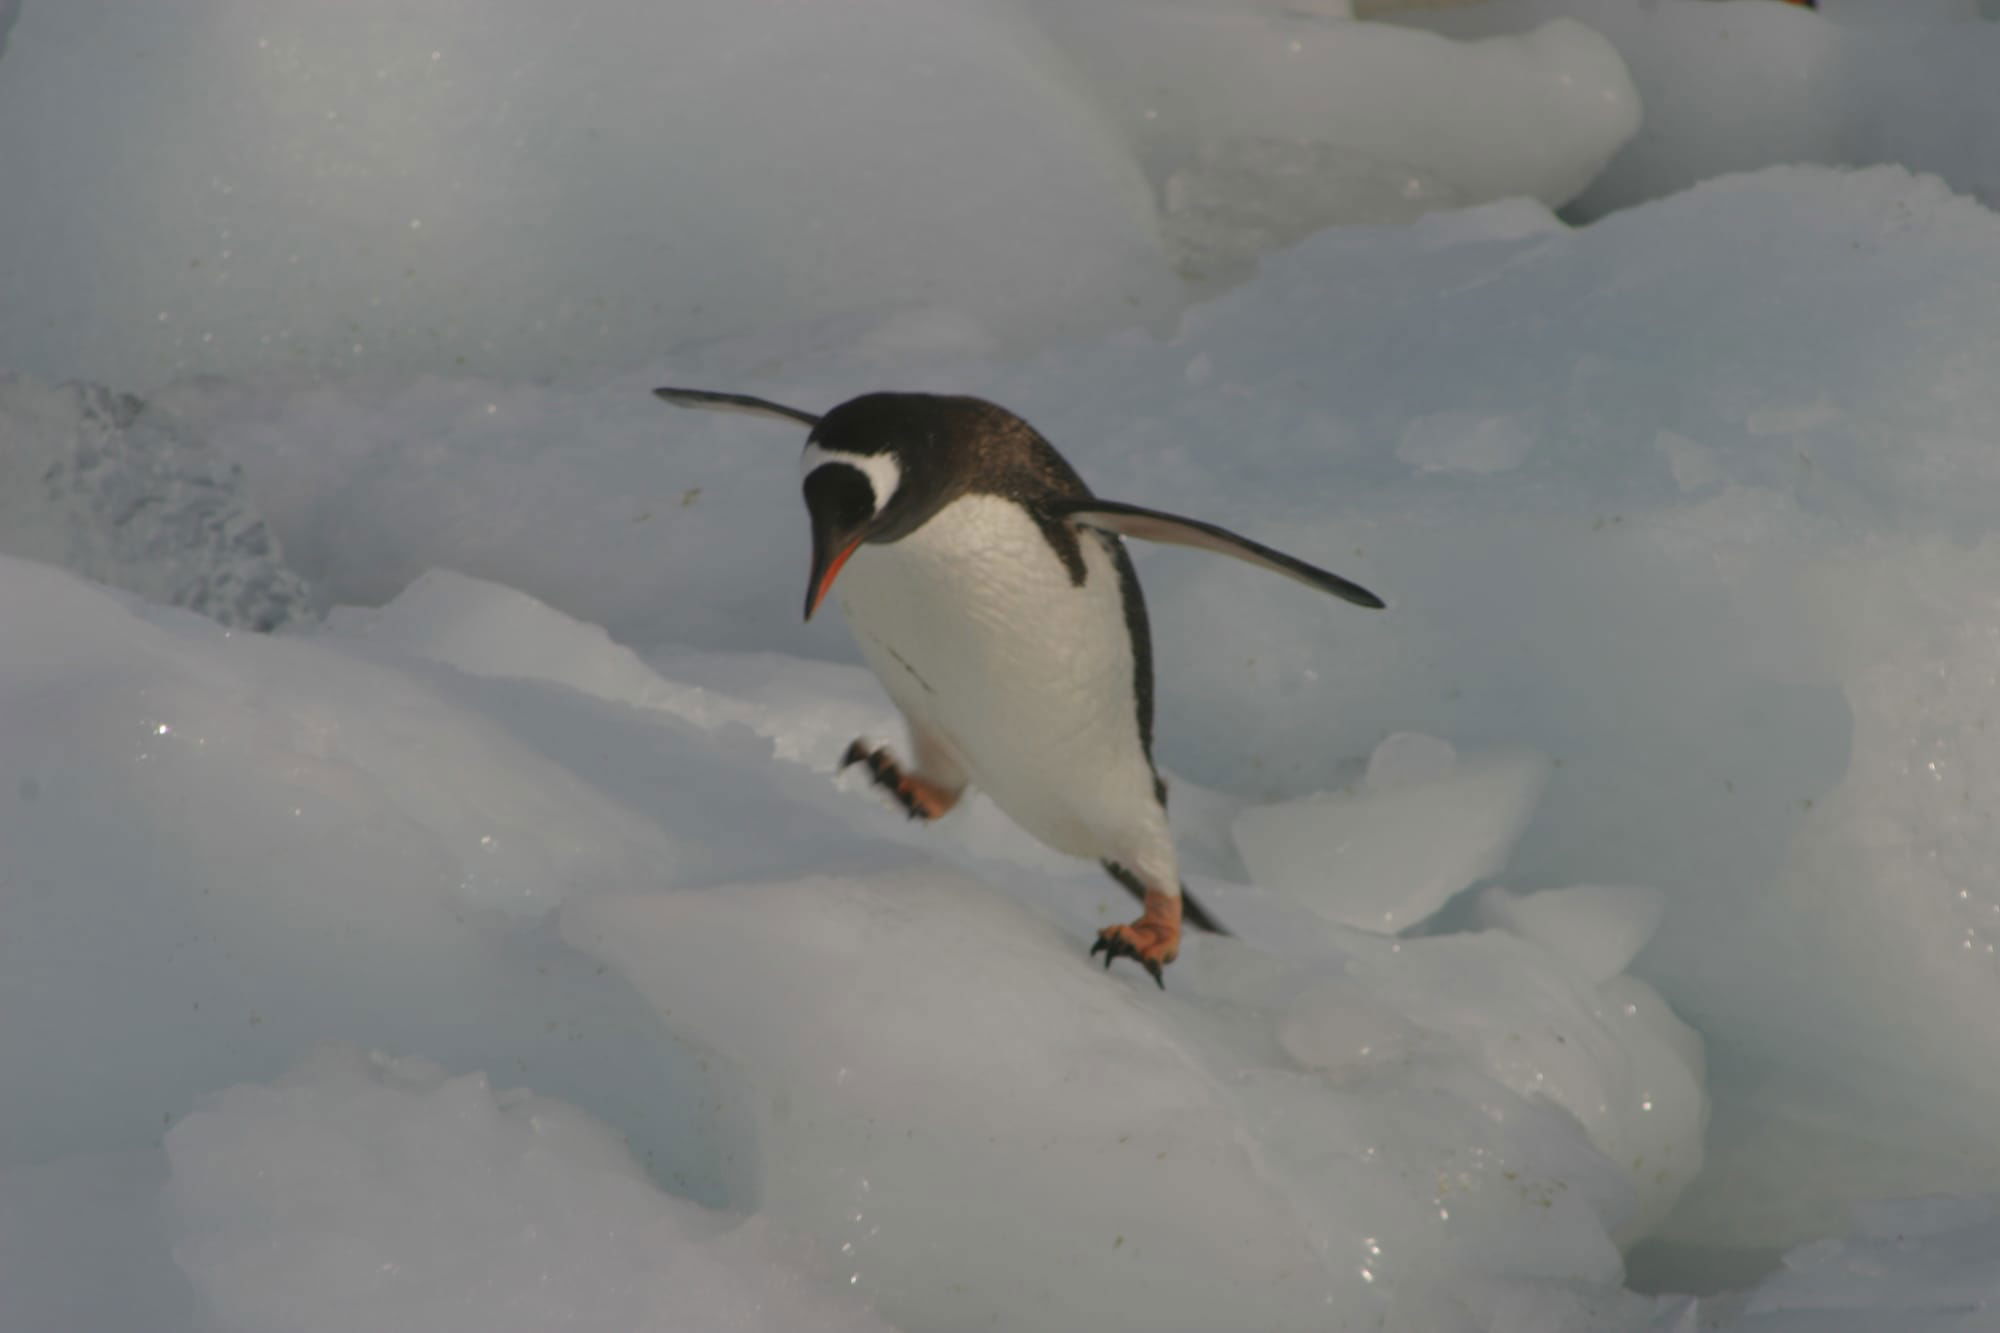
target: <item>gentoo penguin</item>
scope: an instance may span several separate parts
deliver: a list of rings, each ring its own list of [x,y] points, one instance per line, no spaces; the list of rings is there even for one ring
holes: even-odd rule
[[[661,387],[656,395],[671,404],[771,414],[811,428],[801,458],[812,545],[805,618],[835,589],[861,651],[909,726],[910,762],[863,738],[852,743],[841,766],[861,763],[914,819],[942,817],[974,783],[1028,833],[1065,854],[1095,859],[1144,905],[1138,920],[1104,928],[1090,953],[1135,959],[1163,986],[1162,968],[1177,956],[1182,921],[1215,932],[1219,926],[1181,887],[1166,815],[1166,788],[1152,762],[1153,670],[1146,608],[1123,536],[1177,544],[1231,555],[1365,607],[1384,605],[1374,594],[1329,572],[1205,522],[1097,498],[1053,446],[1021,417],[976,397],[872,392],[818,415],[740,394]]]

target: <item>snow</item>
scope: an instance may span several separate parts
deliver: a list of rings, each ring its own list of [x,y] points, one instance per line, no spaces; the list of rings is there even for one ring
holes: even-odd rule
[[[1608,3],[1589,9],[1625,62],[1548,0],[1408,16],[1478,43],[1349,21],[1341,4],[870,5],[753,27],[724,5],[544,12],[175,2],[155,8],[28,5],[4,37],[0,189],[0,470],[0,1327],[41,1329],[1230,1327],[1621,1332],[1980,1328],[1996,1301],[1996,748],[2000,222],[1989,209],[1986,25],[1969,5]],[[796,428],[662,408],[655,383],[741,388],[816,410],[876,386],[979,392],[1025,413],[1104,494],[1219,521],[1381,590],[1390,607],[1367,613],[1199,553],[1138,548],[1155,627],[1162,760],[1187,881],[1237,937],[1191,936],[1166,985],[1085,959],[1095,929],[1133,909],[1102,873],[1032,843],[980,798],[935,827],[913,826],[837,760],[850,738],[897,730],[836,615],[800,627]],[[1552,214],[1631,129],[1625,66],[1647,98],[1647,126],[1578,206],[1576,230]],[[1943,172],[1770,165],[1798,157],[1891,159]]]
[[[864,879],[823,876],[695,894],[588,898],[563,911],[563,937],[632,979],[668,1026],[691,1044],[732,1053],[760,1147],[757,1206],[851,1263],[853,1283],[905,1327],[1217,1327],[1254,1305],[1262,1328],[1322,1327],[1329,1307],[1408,1319],[1472,1277],[1557,1277],[1601,1283],[1619,1269],[1605,1229],[1658,1214],[1698,1164],[1699,1050],[1637,982],[1631,1013],[1536,950],[1497,933],[1388,948],[1357,937],[1326,962],[1280,968],[1231,940],[1189,940],[1168,999],[1078,964],[1074,939],[967,878],[920,867]],[[1353,1001],[1387,1004],[1393,1041],[1352,1045]],[[1437,1182],[1413,1197],[1411,1177]]]
[[[1022,844],[994,849],[991,826],[943,830],[942,863],[872,799],[827,783],[832,757],[816,742],[781,760],[764,731],[792,730],[747,663],[743,701],[653,675],[599,630],[464,576],[431,575],[380,612],[340,614],[318,633],[272,640],[138,605],[40,564],[0,564],[6,695],[6,747],[23,783],[4,820],[11,878],[52,886],[9,900],[7,978],[25,996],[0,1025],[0,1062],[64,1073],[12,1095],[10,1154],[53,1157],[80,1180],[103,1150],[138,1151],[167,1120],[169,1244],[210,1328],[434,1326],[447,1307],[471,1327],[503,1309],[523,1327],[615,1326],[643,1307],[659,1327],[710,1326],[662,1294],[711,1262],[680,1216],[579,1107],[611,1117],[656,1178],[753,1212],[812,1284],[843,1284],[901,1327],[1036,1326],[1093,1318],[1201,1328],[1254,1300],[1277,1326],[1319,1326],[1329,1302],[1409,1317],[1478,1300],[1479,1283],[1561,1279],[1612,1292],[1619,1267],[1612,1238],[1661,1213],[1700,1161],[1700,1047],[1640,982],[1603,986],[1504,931],[1404,943],[1341,933],[1297,961],[1234,941],[1191,940],[1168,995],[1087,965],[1081,945],[1118,890],[1077,866],[1016,904],[994,888],[1020,875]],[[276,1085],[205,1094],[340,1032],[444,1053],[448,1068],[499,1064],[538,1094],[495,1094],[485,1077],[353,1050],[315,1058]],[[854,669],[793,661],[794,690],[839,698]],[[1373,1012],[1384,1035],[1356,1046],[1355,1015]],[[20,1279],[47,1302],[61,1272]],[[443,667],[448,652],[479,660],[479,675]],[[1022,1237],[1022,1214],[1067,1219]]]
[[[1604,39],[1573,22],[1475,44],[1320,16],[1225,4],[1016,5],[1005,0],[855,0],[851,3],[597,0],[563,6],[484,0],[166,0],[141,6],[60,3],[24,6],[0,74],[1,367],[145,392],[176,376],[256,368],[325,375],[436,373],[544,381],[654,364],[666,350],[841,315],[940,309],[955,338],[1022,351],[1045,339],[1169,317],[1211,278],[1322,226],[1528,193],[1554,206],[1575,195],[1634,128],[1639,109],[1623,65]],[[1529,132],[1500,127],[1496,107]]]
[[[424,1060],[387,1058],[332,1043],[317,1050],[273,1084],[230,1087],[179,1121],[165,1138],[172,1176],[166,1198],[176,1258],[204,1299],[212,1327],[254,1333],[387,1327],[453,1330],[790,1330],[808,1326],[838,1333],[875,1333],[886,1328],[851,1294],[807,1278],[757,1222],[732,1223],[653,1187],[614,1131],[575,1107],[516,1089],[497,1093],[481,1073],[455,1076]]]
[[[131,397],[88,385],[49,386],[22,377],[0,376],[0,505],[0,550],[15,556],[47,560],[162,602],[189,607],[225,625],[268,631],[312,615],[310,589],[284,562],[283,552],[242,485],[241,470]]]
[[[1992,1260],[2000,1241],[2000,1211],[1989,1197],[1931,1198],[1874,1203],[1857,1210],[1853,1231],[1800,1248],[1785,1257],[1784,1270],[1759,1286],[1737,1314],[1716,1326],[1728,1333],[1864,1333],[1879,1329],[1975,1329],[1991,1323],[1991,1312],[2000,1302],[2000,1280]]]
[[[1568,19],[1470,42],[1448,42],[1433,34],[1354,23],[1310,8],[1118,0],[1083,5],[1035,0],[1031,9],[1085,77],[1157,185],[1166,242],[1182,269],[1198,276],[1235,276],[1255,257],[1333,223],[1396,222],[1435,210],[1525,195],[1556,206],[1577,196],[1640,125],[1640,103],[1623,63],[1600,34]],[[1490,134],[1491,117],[1504,106],[1508,132]]]
[[[1991,0],[1820,0],[1819,9],[1749,0],[1484,0],[1462,7],[1412,9],[1394,18],[1468,41],[1570,18],[1581,20],[1614,45],[1627,66],[1645,114],[1641,130],[1573,204],[1574,216],[1593,219],[1728,172],[1804,162],[1843,166],[1892,163],[1936,175],[1992,206],[2000,203],[2000,147],[1988,129],[2000,115],[2000,86],[1991,73],[2000,57],[2000,23],[2000,7]]]

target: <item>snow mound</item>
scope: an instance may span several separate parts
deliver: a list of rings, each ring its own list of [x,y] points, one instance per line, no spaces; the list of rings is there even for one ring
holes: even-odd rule
[[[725,1055],[743,1079],[731,1110],[755,1121],[754,1206],[845,1257],[856,1288],[905,1326],[1217,1328],[1254,1306],[1261,1328],[1323,1327],[1329,1309],[1371,1311],[1394,1327],[1486,1328],[1455,1303],[1484,1280],[1551,1279],[1603,1285],[1620,1271],[1608,1233],[1656,1221],[1700,1162],[1699,1047],[1641,984],[1603,993],[1539,949],[1497,934],[1398,944],[1357,937],[1338,964],[1284,965],[1235,941],[1190,937],[1163,996],[1144,978],[1082,966],[1084,934],[1059,932],[962,874],[920,866],[894,874],[732,884],[701,892],[581,898],[562,910],[563,938],[627,976],[682,1039]],[[1355,1043],[1361,1020],[1379,1035]]]
[[[687,1327],[776,1283],[819,1325],[863,1318],[784,1274],[803,1264],[909,1327],[1214,1327],[1252,1302],[1270,1327],[1323,1327],[1331,1306],[1445,1333],[1485,1329],[1496,1292],[1538,1309],[1557,1283],[1591,1309],[1617,1305],[1618,1243],[1652,1225],[1701,1156],[1700,1048],[1640,982],[1592,980],[1560,955],[1502,932],[1402,942],[1326,927],[1319,941],[1191,939],[1163,994],[1131,969],[1097,970],[1084,955],[1107,882],[1090,867],[1029,875],[974,822],[914,833],[829,776],[809,698],[840,701],[856,684],[852,668],[720,655],[682,659],[744,689],[708,711],[680,706],[708,686],[655,679],[597,629],[464,577],[431,576],[401,604],[294,637],[235,636],[186,613],[139,606],[48,566],[0,559],[0,738],[17,781],[1,812],[0,970],[36,1002],[0,1008],[0,1066],[50,1075],[7,1080],[4,1159],[56,1163],[34,1190],[105,1179],[83,1153],[145,1152],[170,1120],[170,1233],[134,1224],[80,1252],[130,1255],[136,1282],[158,1282],[167,1241],[214,1328],[593,1326]],[[502,1068],[559,1101],[494,1092],[485,1078],[336,1050],[272,1086],[251,1086],[331,1033],[397,1038],[467,1068]],[[666,1187],[752,1216],[751,1231],[730,1233],[653,1192],[607,1125]],[[63,1266],[0,1276],[29,1309],[57,1308],[77,1274]],[[426,645],[502,673],[472,675],[412,649]],[[118,1171],[110,1193],[129,1203],[146,1172]],[[902,849],[921,837],[977,874]]]
[[[810,1327],[837,1333],[879,1333],[888,1329],[852,1296],[801,1271],[759,1222],[737,1225],[658,1190],[613,1131],[574,1106],[519,1090],[496,1093],[483,1074],[450,1075],[430,1062],[328,1045],[273,1084],[230,1087],[178,1122],[166,1136],[175,1256],[199,1290],[216,1333],[327,1333],[364,1328],[423,1330],[427,1333],[563,1333],[567,1330],[776,1333]]]
[[[0,1160],[45,1160],[69,1152],[136,1147],[199,1094],[255,1074],[329,1031],[369,1041],[394,1037],[467,1065],[499,1052],[551,1091],[569,1092],[595,1063],[620,1070],[590,1094],[658,1155],[662,1172],[714,1190],[692,1089],[667,1077],[676,1053],[621,1014],[636,1007],[540,929],[564,895],[711,877],[719,864],[794,867],[806,851],[842,848],[844,822],[805,803],[786,817],[790,837],[737,848],[742,810],[762,804],[772,747],[745,732],[709,734],[663,714],[612,708],[567,688],[475,679],[347,636],[236,636],[186,613],[141,609],[47,566],[0,559],[0,743],[10,760],[0,812],[0,971],[37,1002],[0,1008],[0,1067],[46,1074],[9,1080]]]
[[[309,588],[285,563],[282,549],[247,495],[241,469],[134,398],[91,385],[48,386],[26,377],[0,375],[0,548],[10,555],[46,560],[159,602],[188,607],[226,626],[269,631],[312,614]]]
[[[1005,336],[1124,323],[1177,300],[1178,285],[1160,251],[1146,179],[1088,98],[1067,86],[1045,41],[1004,7],[972,0],[860,0],[844,6],[695,0],[666,10],[628,0],[598,0],[557,13],[540,4],[191,0],[130,11],[31,5],[14,31],[0,88],[0,160],[34,163],[34,190],[9,190],[0,213],[0,252],[35,257],[10,274],[10,318],[0,325],[0,364],[149,387],[175,374],[260,367],[323,373],[463,369],[525,378],[642,363],[666,346],[839,311],[944,305]]]
[[[581,623],[516,590],[444,570],[427,571],[383,608],[337,607],[326,617],[328,630],[386,643],[473,675],[557,682],[607,701],[644,705],[657,703],[667,684],[630,649],[615,643],[601,627]]]
[[[1414,10],[1397,18],[1467,41],[1567,19],[1581,20],[1611,43],[1625,62],[1646,112],[1640,130],[1574,204],[1576,216],[1593,219],[1723,174],[1794,162],[1847,166],[1890,163],[1937,175],[1991,205],[2000,205],[2000,148],[1986,128],[2000,118],[2000,86],[1990,74],[2000,57],[2000,24],[1980,22],[1982,2],[1988,18],[2000,18],[1993,0],[1820,0],[1819,12],[1757,0],[1725,4],[1702,0],[1484,0],[1474,5]]]
[[[1158,191],[1165,235],[1183,269],[1198,274],[1234,274],[1255,258],[1333,224],[1402,222],[1428,212],[1520,196],[1558,207],[1576,196],[1639,127],[1640,101],[1618,53],[1593,30],[1565,18],[1524,34],[1467,42],[1288,7],[1128,0],[1083,5],[1038,0],[1033,11],[1134,145]]]
[[[1050,336],[1129,326],[1172,314],[1193,292],[1175,266],[1241,273],[1247,260],[1333,222],[1400,220],[1421,211],[1521,194],[1558,205],[1580,190],[1636,125],[1639,107],[1618,54],[1577,23],[1481,43],[1229,4],[1016,5],[1006,0],[855,0],[836,9],[806,0],[690,0],[667,9],[630,0],[588,0],[556,12],[532,1],[180,0],[169,6],[30,5],[10,35],[0,90],[0,158],[35,185],[0,192],[0,238],[10,317],[0,323],[0,366],[150,389],[177,375],[278,369],[316,375],[437,373],[571,379],[648,364],[667,349],[830,317],[923,311],[875,350],[888,356],[920,326],[960,347],[1027,348]]]

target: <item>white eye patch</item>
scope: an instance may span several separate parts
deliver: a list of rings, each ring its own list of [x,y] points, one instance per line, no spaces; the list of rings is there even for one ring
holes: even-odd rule
[[[833,462],[855,468],[867,477],[874,495],[874,514],[880,515],[895,495],[901,480],[901,469],[894,457],[886,453],[862,454],[827,450],[810,441],[804,448],[801,461],[802,475],[809,475],[819,467]]]

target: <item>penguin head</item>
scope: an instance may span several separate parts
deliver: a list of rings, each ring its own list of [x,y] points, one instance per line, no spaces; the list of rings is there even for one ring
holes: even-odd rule
[[[900,469],[893,455],[886,452],[861,455],[832,451],[809,441],[802,458],[803,494],[811,526],[812,562],[804,613],[809,621],[841,569],[862,542],[877,534],[899,491]]]
[[[1082,483],[1026,423],[1004,409],[975,398],[914,393],[871,393],[844,402],[815,421],[802,457],[804,497],[811,525],[814,554],[804,613],[809,620],[850,556],[865,542],[891,543],[918,530],[959,494],[976,489],[1011,496],[1030,483],[1088,494]],[[1046,458],[1033,452],[1038,443]]]
[[[925,406],[920,395],[872,394],[841,404],[823,417],[813,430],[802,453],[803,493],[812,533],[812,563],[804,615],[809,621],[848,559],[864,541],[892,541],[914,529],[927,516],[913,500],[917,488],[904,484],[912,471],[928,473],[929,467],[909,465],[930,463],[937,436],[927,428]]]

